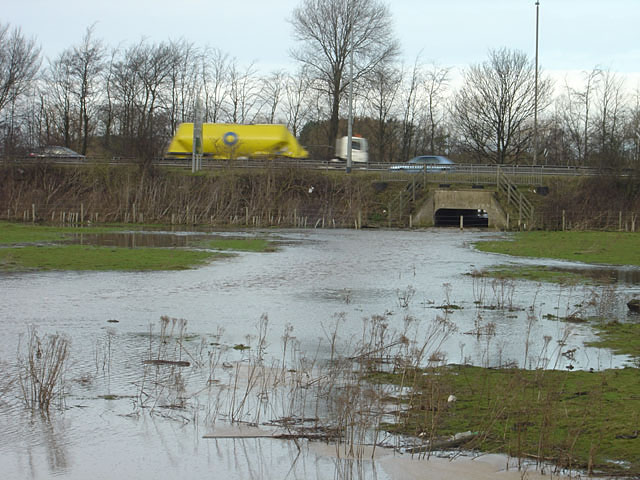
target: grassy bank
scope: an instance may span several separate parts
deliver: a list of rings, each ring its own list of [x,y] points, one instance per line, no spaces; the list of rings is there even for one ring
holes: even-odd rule
[[[9,271],[54,270],[109,270],[132,271],[177,270],[196,267],[222,256],[227,256],[229,252],[237,251],[260,252],[272,251],[276,248],[268,240],[260,238],[217,238],[194,241],[192,246],[196,249],[180,248],[154,248],[146,247],[128,248],[92,245],[78,245],[66,243],[79,233],[90,234],[118,233],[123,231],[122,227],[73,228],[45,226],[0,222],[0,270]]]
[[[536,282],[543,282],[570,285],[590,282],[590,278],[584,275],[581,275],[575,272],[564,271],[545,266],[526,266],[500,265],[480,272],[474,272],[473,275],[480,276],[487,276],[492,278],[505,279],[521,279]]]
[[[506,240],[479,242],[475,246],[480,251],[528,257],[548,258],[602,264],[625,265],[640,265],[640,235],[632,233],[612,232],[549,232],[536,231],[515,233],[512,240]]]
[[[194,174],[184,170],[158,168],[145,171],[129,166],[87,165],[80,168],[66,168],[55,165],[42,164],[17,167],[0,165],[0,177],[4,178],[0,190],[0,218],[13,221],[48,222],[63,224],[148,223],[171,225],[197,225],[243,227],[349,227],[379,224],[406,225],[408,204],[399,200],[398,194],[405,193],[406,182],[381,182],[377,174],[364,171],[346,175],[342,172],[292,168],[288,169],[268,168],[256,169],[215,168]]]
[[[44,270],[73,270],[84,271],[89,270],[102,271],[109,270],[132,271],[175,270],[187,269],[206,263],[219,255],[212,252],[162,248],[123,248],[101,247],[78,245],[61,245],[59,246],[30,246],[0,249],[0,269],[7,271]]]
[[[4,222],[0,221],[0,245],[11,245],[29,243],[40,243],[59,242],[69,238],[73,235],[79,233],[93,234],[102,233],[110,233],[123,231],[123,227],[114,226],[112,227],[105,226],[101,227],[85,227],[80,230],[74,227],[59,227],[21,223]],[[132,228],[126,227],[129,231]]]
[[[636,323],[622,323],[615,321],[614,322],[594,324],[593,327],[600,339],[586,344],[591,346],[611,349],[615,354],[629,355],[635,359],[636,365],[640,364],[640,324]]]
[[[637,407],[640,396],[639,370],[631,368],[598,372],[579,372],[508,369],[485,369],[468,366],[452,366],[428,371],[409,371],[402,374],[374,374],[371,379],[412,387],[412,392],[400,401],[409,408],[406,412],[398,415],[396,422],[385,426],[391,431],[418,436],[426,440],[466,431],[478,433],[462,447],[487,452],[503,452],[519,458],[527,458],[556,464],[563,467],[630,476],[640,475],[640,412]],[[456,402],[446,401],[451,393],[458,397]]]

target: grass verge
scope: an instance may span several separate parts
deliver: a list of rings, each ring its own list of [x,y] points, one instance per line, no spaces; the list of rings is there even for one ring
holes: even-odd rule
[[[132,271],[181,270],[201,265],[216,257],[222,255],[209,252],[162,248],[122,248],[100,247],[80,245],[61,245],[57,246],[31,246],[8,248],[0,248],[0,269],[7,271],[46,270],[74,270],[83,271],[88,270],[105,271],[109,270]]]
[[[450,366],[432,370],[406,371],[402,374],[373,374],[371,380],[412,387],[410,393],[399,401],[409,409],[398,415],[396,422],[385,426],[390,431],[418,436],[425,439],[469,431],[479,433],[462,447],[487,452],[501,452],[520,458],[528,458],[553,463],[562,467],[627,476],[640,475],[640,408],[640,370],[633,368],[618,369],[599,372],[504,369],[486,369],[469,366]],[[455,394],[457,402],[446,402],[449,394]]]
[[[597,323],[592,326],[600,338],[596,341],[586,343],[587,346],[591,346],[610,349],[617,354],[629,355],[633,357],[637,363],[640,362],[640,324],[636,323],[623,323],[615,321],[607,323]],[[638,406],[640,409],[640,400]]]
[[[640,235],[633,233],[613,232],[522,232],[515,234],[512,240],[485,241],[476,243],[476,248],[481,251],[519,256],[542,258],[549,258],[594,263],[621,265],[640,265]]]
[[[89,234],[96,233],[105,233],[122,231],[123,227],[114,226],[94,227],[84,227],[80,228],[72,227],[60,227],[4,222],[0,222],[0,245],[11,245],[29,243],[60,242],[65,240],[68,236],[79,233],[85,233]],[[129,226],[125,229],[132,230]]]

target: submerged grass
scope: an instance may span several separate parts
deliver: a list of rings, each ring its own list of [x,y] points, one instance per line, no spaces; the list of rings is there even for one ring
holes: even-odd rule
[[[203,264],[212,259],[221,255],[209,252],[161,248],[117,248],[76,245],[60,245],[58,246],[29,246],[0,249],[0,269],[7,271],[42,270],[90,270],[103,271],[110,270],[133,271],[173,270],[182,270]]]
[[[276,250],[276,247],[269,240],[261,238],[217,238],[219,239],[205,240],[199,242],[195,245],[205,248],[217,250],[228,251],[259,252],[272,252]]]
[[[114,233],[121,232],[124,228],[120,226],[90,227],[58,227],[4,222],[0,222],[0,245],[7,247],[0,248],[0,270],[6,271],[43,270],[109,270],[132,271],[173,270],[187,269],[203,264],[210,260],[229,255],[224,253],[165,248],[126,248],[59,244],[80,233],[87,234]],[[237,251],[260,252],[275,251],[275,247],[268,239],[258,238],[218,238],[197,242],[193,246],[220,251]],[[42,243],[51,244],[43,247]]]
[[[0,222],[0,245],[10,245],[30,243],[57,242],[63,241],[69,236],[80,233],[104,233],[122,231],[123,227],[114,226],[94,227],[84,227],[80,228],[74,227],[59,227],[29,224],[23,224],[7,222]],[[128,230],[132,229],[128,226]]]
[[[519,256],[542,258],[550,258],[591,263],[599,263],[621,265],[640,265],[640,236],[634,233],[614,232],[550,232],[536,231],[534,232],[521,232],[514,235],[513,240],[485,241],[476,243],[476,248],[481,251]]]
[[[372,375],[370,379],[387,383],[406,384],[408,376],[412,377],[413,393],[405,399],[409,408],[395,424],[385,426],[390,431],[423,437],[435,428],[439,436],[469,431],[479,434],[464,447],[489,452],[503,452],[519,458],[532,458],[542,463],[551,462],[562,467],[627,475],[640,475],[640,408],[640,396],[639,369],[631,368],[598,372],[580,372],[510,369],[489,369],[460,365],[428,370],[420,370],[396,375],[386,374]],[[455,394],[457,402],[446,402],[449,394]]]
[[[483,271],[479,274],[494,278],[521,279],[536,282],[541,282],[573,285],[583,283],[588,283],[592,280],[588,275],[584,275],[577,273],[546,266],[499,265]]]

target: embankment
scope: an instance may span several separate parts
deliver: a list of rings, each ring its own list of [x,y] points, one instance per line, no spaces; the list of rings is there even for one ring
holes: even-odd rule
[[[386,206],[396,186],[381,185],[365,172],[348,176],[341,172],[323,172],[301,169],[261,169],[243,170],[217,169],[194,175],[181,170],[159,169],[144,171],[136,167],[99,165],[74,167],[41,164],[25,166],[0,166],[0,219],[58,223],[146,223],[230,226],[290,226],[361,227],[385,220]]]

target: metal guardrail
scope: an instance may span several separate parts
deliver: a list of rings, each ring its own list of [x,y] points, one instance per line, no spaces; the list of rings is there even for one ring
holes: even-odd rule
[[[507,205],[515,207],[518,212],[518,224],[529,223],[533,220],[534,208],[531,202],[518,190],[516,186],[507,175],[503,172],[501,168],[498,168],[496,174],[496,183],[498,192],[505,195],[507,199]]]
[[[404,164],[376,163],[354,163],[351,169],[356,172],[361,171],[379,172],[382,180],[391,181],[399,180],[404,181],[416,175],[421,175],[425,183],[462,183],[496,185],[497,171],[500,171],[518,185],[541,185],[545,176],[589,176],[607,173],[617,173],[589,167],[557,166],[534,166],[482,164],[456,164],[451,170],[426,170],[415,172],[389,171],[391,166]],[[204,158],[202,162],[203,169],[228,168],[302,168],[332,171],[346,170],[346,163],[326,160],[278,158],[274,159],[248,159],[216,160]],[[132,157],[89,157],[82,159],[11,157],[2,157],[0,163],[8,164],[34,164],[50,162],[73,165],[107,164],[114,165],[139,164],[139,160]],[[151,162],[155,165],[182,168],[191,168],[191,159],[156,158]]]

